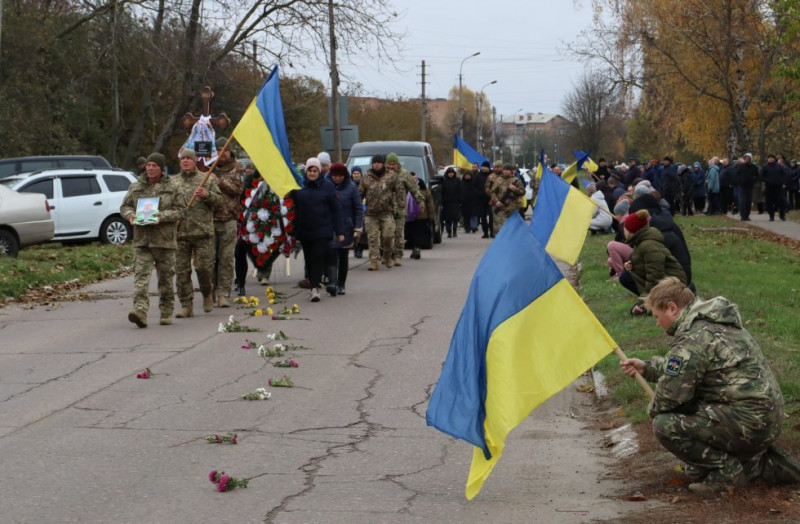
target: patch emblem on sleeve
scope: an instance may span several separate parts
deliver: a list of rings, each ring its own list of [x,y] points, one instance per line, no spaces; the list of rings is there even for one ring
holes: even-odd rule
[[[669,358],[666,364],[665,373],[672,376],[678,376],[682,368],[684,362],[682,358],[675,356]]]

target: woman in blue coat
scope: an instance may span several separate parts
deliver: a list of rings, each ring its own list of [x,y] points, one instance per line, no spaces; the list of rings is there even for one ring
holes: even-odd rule
[[[349,249],[358,243],[363,230],[363,208],[356,184],[352,181],[346,165],[339,163],[333,163],[327,176],[334,185],[336,192],[336,196],[341,206],[344,231],[344,240],[334,242],[334,255],[328,269],[328,284],[325,289],[332,297],[337,294],[344,295],[346,291],[345,287],[349,266]]]
[[[320,176],[321,167],[317,158],[313,157],[306,161],[305,184],[303,188],[292,192],[295,203],[296,217],[296,236],[301,243],[311,288],[310,302],[317,302],[321,299],[319,289],[328,258],[332,256],[332,243],[335,239],[342,243],[345,239],[341,208],[334,185]]]

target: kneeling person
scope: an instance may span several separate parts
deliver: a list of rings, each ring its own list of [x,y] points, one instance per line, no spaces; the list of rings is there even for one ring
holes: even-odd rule
[[[655,394],[648,407],[656,437],[665,448],[687,464],[687,476],[694,481],[688,489],[701,495],[721,492],[759,478],[769,483],[792,483],[800,481],[800,464],[772,444],[779,436],[784,415],[783,398],[777,382],[753,336],[744,327],[737,307],[722,296],[702,301],[677,278],[668,276],[653,287],[644,302],[655,316],[657,325],[674,338],[666,356],[654,356],[647,364],[638,358],[621,361],[622,371],[631,376],[638,372],[651,382],[657,382]]]

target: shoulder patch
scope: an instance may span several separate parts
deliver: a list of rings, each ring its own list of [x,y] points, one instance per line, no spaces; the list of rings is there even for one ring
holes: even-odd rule
[[[684,363],[684,359],[676,356],[671,356],[668,360],[665,367],[665,373],[672,376],[677,376],[680,372]]]

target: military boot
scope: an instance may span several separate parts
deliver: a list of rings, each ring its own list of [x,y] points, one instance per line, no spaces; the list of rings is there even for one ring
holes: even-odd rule
[[[720,493],[731,493],[736,487],[740,487],[747,484],[747,479],[745,474],[741,465],[737,468],[733,468],[733,472],[726,469],[711,470],[702,482],[693,483],[688,486],[689,491],[702,496],[711,496]]]
[[[159,321],[160,325],[172,325],[172,319],[171,315],[169,316],[162,316]]]
[[[763,459],[763,471],[761,475],[762,479],[769,484],[794,484],[800,482],[800,463],[785,451],[778,447],[773,445],[768,448],[765,453]]]
[[[208,295],[204,295],[203,298],[203,308],[204,312],[209,313],[213,311],[214,304],[213,303],[213,298],[210,294]]]
[[[379,265],[378,261],[374,261],[372,259],[369,263],[368,271],[378,271],[379,269]]]
[[[218,306],[221,308],[227,308],[231,306],[227,297],[223,295],[219,295],[218,298]]]
[[[388,268],[391,268],[393,265],[393,261],[391,257],[392,256],[385,256],[383,260],[384,265]]]
[[[184,305],[179,312],[175,315],[177,319],[178,318],[189,318],[194,316],[193,312],[193,308],[192,305]]]
[[[402,257],[400,256],[398,256],[393,259],[393,265],[396,266],[402,266]]]
[[[136,324],[140,328],[147,328],[147,320],[146,315],[143,311],[134,310],[128,313],[128,319],[129,321]]]

